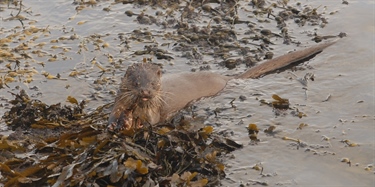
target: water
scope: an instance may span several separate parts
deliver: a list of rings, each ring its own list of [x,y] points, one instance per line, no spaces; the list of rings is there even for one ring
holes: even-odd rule
[[[322,35],[333,35],[344,31],[348,36],[329,48],[309,62],[313,69],[294,72],[298,77],[302,77],[308,72],[315,73],[316,79],[308,83],[307,99],[302,85],[295,79],[290,80],[291,75],[287,72],[267,76],[258,80],[244,81],[238,81],[236,85],[231,86],[224,94],[214,99],[219,101],[228,97],[237,97],[244,94],[249,99],[245,102],[237,102],[237,111],[227,112],[223,118],[229,118],[229,120],[219,120],[226,128],[230,128],[241,142],[245,144],[243,149],[234,153],[235,159],[230,161],[228,171],[232,171],[224,185],[231,186],[241,181],[245,184],[252,184],[252,180],[267,181],[270,186],[280,185],[287,186],[374,186],[375,182],[374,170],[364,171],[366,166],[375,164],[375,125],[374,121],[375,109],[374,91],[375,69],[375,46],[374,3],[370,1],[355,1],[339,10],[334,18],[330,19],[327,27],[318,32]],[[307,115],[301,119],[288,115],[284,117],[275,117],[270,107],[258,106],[259,102],[255,101],[255,93],[262,94],[259,98],[271,100],[270,96],[275,93],[282,97],[289,98],[291,103]],[[261,129],[265,129],[269,125],[279,124],[276,129],[281,130],[273,137],[261,133],[257,136],[262,140],[256,145],[245,145],[249,142],[244,126],[250,123],[256,123]],[[304,148],[297,150],[295,146],[290,146],[290,142],[280,139],[284,136],[296,138],[312,146],[329,146],[329,148],[322,148],[316,149],[319,153],[315,155]],[[257,171],[250,168],[260,162],[264,169],[263,173],[269,173],[272,177],[261,177]],[[346,139],[361,145],[357,147],[348,147],[339,141]],[[251,114],[251,118],[243,118],[244,125],[235,125],[245,114]],[[350,158],[352,167],[339,161],[343,158]],[[295,130],[301,122],[309,125],[301,130]],[[313,2],[329,6],[333,1]],[[322,140],[322,136],[329,137],[329,141]],[[330,95],[328,102],[321,102]]]
[[[217,117],[210,115],[205,123],[223,125],[215,129],[233,132],[232,138],[243,144],[244,148],[233,153],[234,158],[226,161],[227,178],[222,181],[222,186],[237,186],[241,183],[249,185],[261,180],[273,186],[374,186],[375,182],[375,102],[374,98],[375,78],[375,5],[373,1],[350,1],[348,6],[336,1],[319,1],[309,2],[313,7],[326,6],[326,13],[338,11],[330,16],[326,27],[318,30],[319,35],[336,35],[343,31],[349,36],[342,39],[308,62],[311,68],[294,72],[286,71],[253,80],[233,80],[218,97],[203,99],[195,104],[197,114],[208,115],[205,109],[230,108],[229,102],[234,98],[235,109],[223,110]],[[124,11],[130,9],[140,13],[142,7],[135,8],[131,5],[113,4],[109,1],[104,1],[95,6],[84,9],[78,13],[74,10],[75,6],[69,0],[50,1],[35,0],[24,2],[30,14],[21,13],[29,19],[22,22],[28,27],[32,25],[38,28],[49,28],[47,33],[38,32],[39,38],[28,44],[34,48],[37,43],[46,42],[46,46],[41,49],[47,53],[46,57],[37,57],[29,62],[39,73],[46,71],[54,75],[58,73],[67,80],[50,80],[39,74],[33,76],[34,81],[28,84],[20,82],[9,83],[10,88],[1,89],[0,97],[4,106],[0,107],[1,114],[7,109],[6,100],[12,98],[7,91],[19,92],[13,89],[17,85],[47,103],[66,102],[61,96],[71,95],[79,99],[89,99],[88,108],[94,108],[99,105],[112,101],[115,97],[108,92],[116,89],[127,64],[141,60],[142,57],[132,55],[135,51],[143,49],[144,43],[132,42],[129,50],[119,40],[118,33],[129,33],[133,30],[147,28],[152,31],[161,30],[157,26],[140,25],[133,21],[136,18],[124,16]],[[272,101],[272,93],[289,99],[291,105],[307,115],[302,118],[295,117],[288,113],[277,117],[269,106],[260,106],[259,98]],[[109,81],[98,87],[92,82],[100,78],[101,70],[91,62],[94,58],[105,68],[110,68],[106,54],[111,54],[116,60],[124,58],[124,65],[102,76]],[[185,59],[177,57],[173,62],[159,61],[165,65],[166,73],[190,71],[191,66],[187,64]],[[256,123],[261,131],[258,136],[261,141],[254,145],[250,143],[246,128],[249,123]],[[1,21],[1,37],[9,35],[12,28],[22,25],[19,21]],[[109,43],[110,47],[95,51],[93,35],[101,35],[100,39]],[[302,77],[307,73],[314,73],[315,81],[309,81],[306,91],[296,77]],[[303,38],[305,32],[311,32],[311,28],[297,27],[292,26],[290,32]],[[297,147],[295,142],[281,139],[285,136],[300,139],[307,147]],[[293,49],[293,45],[274,49],[276,56]],[[2,20],[9,17],[18,11],[6,9],[0,13]],[[75,34],[78,38],[73,40],[61,40],[55,44],[49,42],[62,36],[69,37]],[[272,136],[262,132],[270,125],[275,125],[277,133]],[[220,73],[231,74],[240,69],[228,71],[214,65],[212,70]],[[78,77],[68,77],[69,73],[75,69],[83,72]],[[51,49],[54,44],[71,49],[66,53],[61,49]],[[360,145],[355,147],[349,147],[341,140],[347,140]],[[258,170],[251,169],[256,164],[263,166],[263,177]],[[86,44],[88,50],[77,53],[80,49],[79,44]],[[46,60],[56,54],[59,59],[53,63]],[[159,37],[154,37],[160,43],[172,42]],[[6,70],[4,62],[0,64],[2,77]],[[351,162],[351,166],[340,161],[347,157]],[[16,47],[25,40],[8,44]],[[309,124],[300,130],[296,128],[302,123]],[[309,46],[311,41],[306,40],[301,44]],[[28,90],[34,86],[38,86],[38,91]],[[239,101],[241,95],[246,96],[247,100]],[[101,9],[110,7],[111,11],[107,12]],[[152,9],[143,9],[147,12],[156,11]],[[365,166],[374,166],[366,171]],[[88,21],[81,25],[77,24],[82,21]],[[10,131],[2,131],[3,135]],[[39,62],[45,62],[44,67]],[[238,31],[243,32],[239,26]]]

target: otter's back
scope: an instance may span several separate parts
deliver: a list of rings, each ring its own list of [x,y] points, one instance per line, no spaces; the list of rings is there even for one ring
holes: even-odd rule
[[[198,72],[194,73],[188,73],[168,74],[162,76],[162,93],[164,97],[165,103],[161,110],[161,114],[162,118],[168,118],[172,114],[183,108],[191,102],[204,97],[214,96],[224,88],[230,78],[217,74],[209,72]]]

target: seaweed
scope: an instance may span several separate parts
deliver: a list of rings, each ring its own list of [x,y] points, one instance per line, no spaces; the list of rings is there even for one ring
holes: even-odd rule
[[[213,127],[178,116],[170,121],[158,126],[145,126],[144,128],[123,130],[116,133],[111,132],[106,129],[108,115],[104,109],[110,107],[110,104],[99,107],[93,112],[89,114],[82,112],[84,104],[76,102],[75,98],[69,97],[74,106],[64,106],[60,104],[48,105],[39,100],[31,99],[23,89],[19,94],[13,94],[15,99],[9,102],[14,106],[2,116],[11,128],[16,130],[10,135],[1,137],[0,147],[3,151],[0,156],[0,170],[3,176],[0,182],[8,186],[157,186],[215,186],[225,176],[223,160],[226,154],[243,147],[233,141],[220,135],[214,131]]]

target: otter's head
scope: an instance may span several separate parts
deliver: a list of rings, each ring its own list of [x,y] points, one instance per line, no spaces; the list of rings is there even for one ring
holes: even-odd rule
[[[161,75],[161,70],[159,66],[153,64],[147,63],[135,63],[128,68],[120,86],[120,95],[118,96],[123,96],[128,97],[128,101],[131,106],[135,106],[143,108],[151,107],[152,109],[156,105],[160,105]]]
[[[112,129],[117,124],[123,124],[123,126],[129,126],[132,121],[139,119],[149,121],[147,118],[149,111],[157,112],[161,106],[163,102],[161,94],[161,70],[159,66],[153,64],[145,63],[136,63],[128,67],[128,68],[120,86],[120,90],[117,97],[113,108],[111,113],[109,117],[109,123]]]

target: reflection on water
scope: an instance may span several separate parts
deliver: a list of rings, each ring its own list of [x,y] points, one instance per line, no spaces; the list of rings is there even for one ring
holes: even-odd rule
[[[236,109],[224,110],[217,115],[208,116],[207,123],[223,125],[218,129],[234,133],[232,137],[246,146],[233,154],[235,158],[227,161],[227,179],[223,181],[223,185],[232,186],[242,184],[252,184],[258,181],[265,181],[271,186],[279,185],[290,186],[371,186],[375,184],[374,174],[375,156],[375,103],[374,99],[375,61],[375,46],[374,3],[370,1],[349,1],[349,5],[343,5],[333,1],[312,2],[314,7],[327,5],[327,12],[337,12],[329,17],[328,23],[324,29],[318,29],[319,35],[336,35],[342,31],[349,35],[308,62],[309,68],[291,73],[290,71],[270,75],[254,80],[232,80],[226,89],[217,97],[204,99],[196,103],[197,114],[208,115],[205,109],[230,108],[232,99],[244,96],[248,99],[241,101],[237,98],[234,102]],[[24,2],[32,4],[28,18],[23,20],[21,24],[33,24],[37,27],[46,28],[48,32],[38,32],[38,43],[47,42],[48,48],[41,49],[41,55],[36,62],[30,61],[38,72],[46,71],[52,75],[60,74],[65,80],[47,80],[40,74],[34,76],[31,84],[15,83],[9,84],[12,88],[17,85],[23,88],[34,88],[31,92],[48,103],[65,102],[61,95],[71,95],[79,99],[90,99],[89,108],[113,101],[113,96],[110,91],[115,90],[126,65],[121,66],[111,74],[101,77],[101,68],[105,67],[110,58],[107,54],[114,54],[113,59],[123,59],[125,64],[141,59],[143,57],[132,57],[132,52],[143,49],[144,43],[134,43],[131,50],[127,49],[125,43],[103,47],[105,43],[119,40],[121,33],[128,33],[140,27],[132,17],[124,16],[124,10],[133,8],[130,4],[121,6],[112,5],[107,1],[83,10],[78,14],[69,1],[53,1]],[[259,99],[272,100],[272,93],[289,99],[291,106],[306,114],[306,117],[298,118],[287,112],[277,117],[270,107],[260,104]],[[258,137],[261,141],[256,144],[251,144],[245,127],[250,123],[256,123],[261,130]],[[167,72],[189,71],[191,67],[179,59],[174,61],[174,66],[164,66]],[[15,21],[0,22],[2,37],[15,27],[20,27],[21,22]],[[313,73],[315,77],[314,81],[309,81],[306,87],[297,80],[307,73]],[[262,131],[271,125],[276,125],[275,134],[269,136]],[[305,32],[304,27],[292,27],[291,32],[298,36]],[[301,140],[303,145],[292,141],[282,140],[285,136]],[[257,164],[263,167],[263,175],[251,168]],[[95,87],[93,81],[106,81],[105,86]],[[0,12],[2,19],[10,17],[8,10]],[[275,49],[275,54],[281,54],[291,49]],[[45,61],[55,55],[60,63]],[[0,98],[11,98],[2,88]],[[351,160],[351,167],[346,163],[341,162],[342,157]],[[68,76],[73,70],[81,73],[75,77]],[[359,146],[349,147],[345,140],[358,144]],[[111,11],[101,11],[99,15],[96,10],[110,7]],[[53,48],[52,39],[58,39],[57,48]],[[308,124],[303,129],[296,129],[301,123]],[[364,170],[367,166],[373,166],[368,171]],[[158,27],[146,26],[152,30]],[[1,70],[6,70],[2,62]],[[0,109],[4,113],[6,105]],[[164,41],[158,37],[159,43]],[[97,46],[102,50],[94,50]],[[10,43],[15,46],[20,43]],[[173,63],[163,61],[164,64]],[[46,54],[48,58],[41,56]],[[225,71],[221,69],[213,71]],[[100,44],[96,46],[100,39]]]

